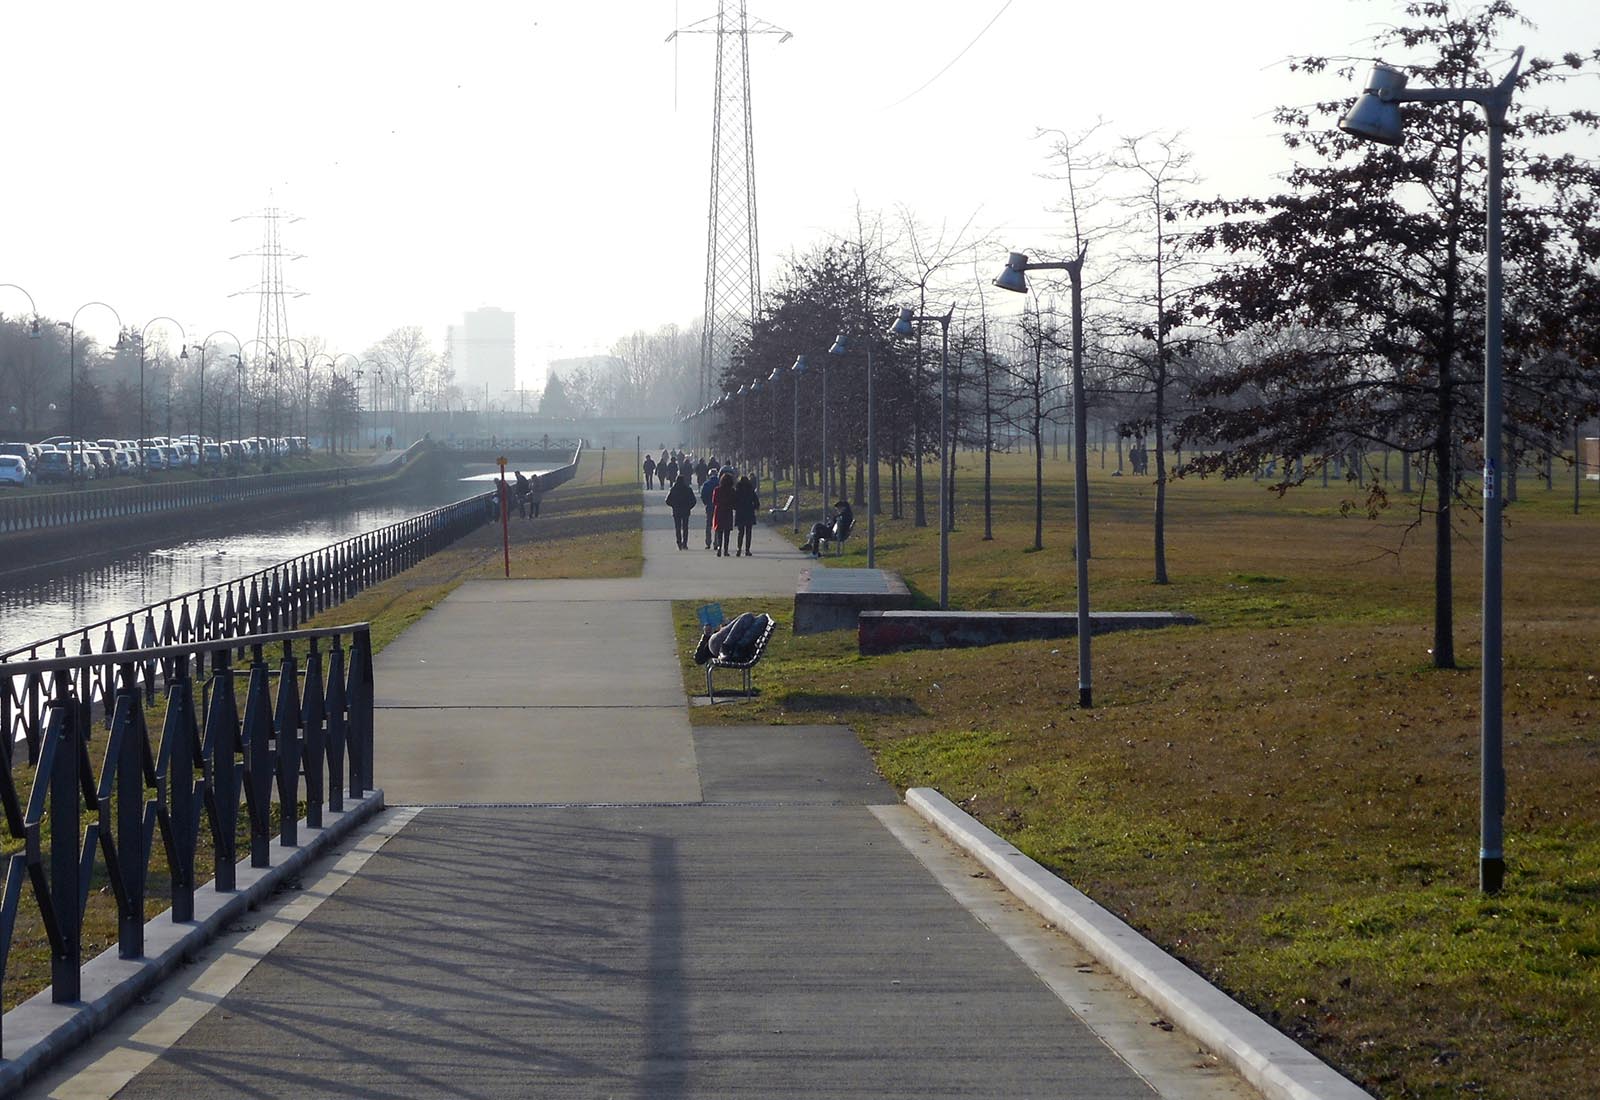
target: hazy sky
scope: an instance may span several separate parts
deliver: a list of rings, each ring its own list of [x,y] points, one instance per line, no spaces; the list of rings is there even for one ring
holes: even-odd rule
[[[602,350],[626,331],[697,318],[703,302],[713,40],[667,33],[715,12],[715,0],[574,0],[547,2],[284,0],[272,4],[10,0],[0,45],[0,100],[7,122],[1,188],[0,281],[22,284],[45,313],[63,319],[91,298],[109,302],[131,326],[170,313],[195,337],[220,326],[253,337],[257,300],[228,295],[259,281],[258,261],[230,258],[260,245],[260,222],[231,220],[276,202],[304,219],[284,226],[288,283],[307,292],[287,305],[293,335],[321,334],[333,350],[358,352],[398,325],[422,324],[442,347],[445,326],[482,304],[517,312],[519,372],[538,386],[546,359]],[[1269,119],[1272,107],[1349,94],[1345,79],[1288,74],[1283,58],[1317,52],[1366,55],[1372,30],[1398,18],[1399,4],[1349,0],[1120,0],[752,0],[751,13],[793,32],[793,39],[753,38],[750,46],[763,269],[772,273],[780,256],[850,225],[853,207],[913,209],[925,222],[977,220],[1015,248],[1047,250],[1054,234],[1040,127],[1076,129],[1103,116],[1117,133],[1184,128],[1207,192],[1259,193],[1289,164]],[[1591,0],[1525,0],[1530,52],[1548,54],[1600,43],[1600,7]],[[107,340],[114,322],[99,308],[83,311],[82,327]],[[25,312],[17,292],[0,289],[0,313]],[[917,90],[970,44],[970,50],[923,90]]]

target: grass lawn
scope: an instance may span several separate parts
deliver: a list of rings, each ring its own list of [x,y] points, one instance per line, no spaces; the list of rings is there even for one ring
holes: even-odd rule
[[[1456,542],[1457,670],[1432,670],[1432,523],[1406,533],[1415,501],[1399,501],[1384,520],[1339,515],[1340,489],[1305,488],[1280,500],[1252,482],[1179,482],[1168,489],[1169,586],[1152,584],[1152,487],[1102,469],[1091,454],[1093,606],[1099,610],[1151,608],[1195,611],[1201,626],[1094,639],[1094,710],[1078,709],[1075,640],[861,658],[849,632],[797,638],[780,631],[758,673],[759,700],[691,711],[696,723],[849,723],[896,787],[933,786],[1376,1094],[1391,1098],[1590,1096],[1600,1075],[1600,712],[1600,493],[1586,485],[1582,515],[1572,516],[1570,482],[1549,492],[1526,471],[1507,519],[1505,606],[1506,891],[1491,900],[1477,893],[1479,543],[1476,517],[1462,519]],[[1069,609],[1074,605],[1070,463],[1047,460],[1045,550],[1033,554],[1031,458],[998,459],[994,541],[982,541],[981,466],[963,454],[950,554],[952,607]],[[877,558],[923,594],[937,592],[937,529],[881,519]],[[682,653],[693,648],[693,603],[676,607]],[[841,564],[865,565],[864,515]],[[703,673],[685,660],[685,690],[703,692]],[[788,622],[791,602],[750,603]]]
[[[642,566],[641,498],[636,485],[598,484],[598,463],[584,462],[575,480],[545,496],[539,521],[511,521],[512,577],[637,576]],[[504,558],[500,525],[480,529],[400,575],[380,583],[304,625],[321,627],[370,620],[377,651],[467,579],[504,575]],[[49,985],[50,949],[30,891],[25,891],[6,965],[0,1011],[7,1010]],[[84,920],[82,957],[87,960],[116,942],[116,910],[101,860],[97,860]],[[152,848],[146,915],[151,919],[167,908],[170,879],[163,846],[158,838]],[[208,889],[212,854],[208,827],[202,826],[196,867],[202,890]],[[25,799],[33,778],[21,751],[12,778]],[[159,742],[165,706],[160,704],[146,713],[153,741]],[[101,728],[91,745],[96,775],[101,774],[106,738]],[[248,854],[248,825],[241,810],[241,856]],[[22,841],[9,838],[0,847],[0,856],[20,850]],[[241,712],[246,681],[240,678]],[[277,661],[277,651],[268,649],[268,661]]]

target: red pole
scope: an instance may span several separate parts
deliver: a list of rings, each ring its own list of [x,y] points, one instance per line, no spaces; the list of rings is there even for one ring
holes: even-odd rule
[[[497,459],[500,469],[499,489],[500,507],[502,519],[504,564],[505,576],[509,580],[509,498],[507,485],[504,476],[507,461],[503,456]]]

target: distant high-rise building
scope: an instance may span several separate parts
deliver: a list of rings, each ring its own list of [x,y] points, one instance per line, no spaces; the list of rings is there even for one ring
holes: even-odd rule
[[[451,355],[455,383],[461,390],[468,407],[480,407],[486,398],[491,405],[503,406],[513,398],[508,395],[516,388],[515,355],[515,313],[494,307],[485,307],[463,314],[463,324],[448,326],[447,342]]]

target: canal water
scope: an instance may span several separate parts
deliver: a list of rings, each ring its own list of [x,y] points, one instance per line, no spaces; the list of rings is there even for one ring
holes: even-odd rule
[[[0,581],[0,653],[187,592],[236,578],[336,542],[377,529],[492,488],[481,476],[411,488],[390,498],[351,508],[336,508],[239,530],[227,535],[179,541],[163,548],[133,553],[43,581],[15,585]]]

